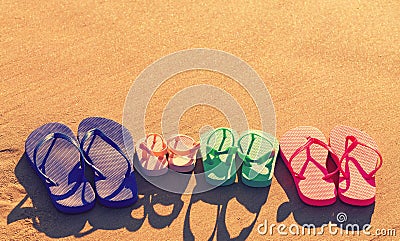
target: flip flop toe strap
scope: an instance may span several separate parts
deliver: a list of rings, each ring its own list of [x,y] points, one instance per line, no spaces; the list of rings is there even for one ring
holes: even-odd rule
[[[90,149],[92,144],[93,144],[95,137],[98,136],[108,144],[112,147],[123,157],[127,164],[127,170],[125,174],[126,178],[130,176],[132,172],[131,162],[124,152],[119,146],[117,143],[116,143],[110,138],[100,130],[96,128],[94,128],[86,132],[81,141],[80,148],[82,149],[84,154],[86,158],[85,159],[86,163],[92,168],[99,179],[102,180],[106,179],[105,175],[93,164],[93,162],[89,156]],[[92,138],[90,142],[86,151],[84,150],[84,146],[85,142],[90,138]]]
[[[251,164],[254,163],[261,164],[267,161],[270,157],[275,155],[274,143],[271,142],[271,141],[264,137],[256,133],[254,133],[250,132],[240,138],[238,142],[239,142],[239,147],[240,151],[238,153],[239,157],[243,160],[243,164],[251,168]],[[254,159],[249,156],[252,147],[256,138],[256,137],[260,138],[266,141],[271,145],[272,149],[272,150],[267,152],[263,155],[257,159]],[[248,136],[249,134],[251,137],[251,141],[248,148],[246,153],[244,152],[241,144],[240,144],[244,137]],[[272,165],[272,162],[267,162],[265,166],[269,166]]]
[[[160,151],[156,152],[158,151],[153,151],[147,147],[144,143],[140,143],[139,146],[139,147],[143,152],[143,153],[147,156],[143,158],[148,159],[148,155],[159,157],[163,157],[168,152],[167,149]]]
[[[238,147],[234,146],[233,145],[235,142],[235,136],[232,132],[231,129],[225,128],[219,128],[215,130],[213,130],[210,134],[207,139],[206,144],[206,160],[202,160],[205,162],[209,165],[213,165],[215,161],[219,163],[222,162],[221,157],[223,155],[227,155],[225,165],[229,167],[231,166],[232,156],[233,156],[237,153]],[[218,132],[222,132],[222,139],[218,146],[217,150],[216,147],[216,143],[212,144],[211,143],[212,137],[216,135],[216,133],[220,133]],[[232,145],[227,148],[225,150],[221,151],[228,137],[228,133],[230,135],[232,143]]]
[[[133,176],[135,175],[131,175],[125,178],[124,179],[117,189],[116,189],[110,194],[103,199],[105,199],[109,200],[115,197],[125,188],[127,188],[131,190],[135,188],[134,187],[133,183],[136,181],[131,179],[136,177]]]
[[[349,169],[349,162],[351,161],[359,171],[361,175],[362,175],[364,179],[368,180],[372,179],[377,171],[381,168],[383,159],[381,153],[375,148],[370,145],[360,142],[356,137],[352,136],[347,136],[346,138],[345,147],[345,151],[340,160],[339,163],[340,170],[344,178],[348,179],[350,178]],[[361,146],[365,147],[374,151],[378,156],[377,162],[375,168],[369,173],[366,172],[355,158],[349,156],[350,154],[357,146]],[[344,171],[341,167],[341,163],[345,160],[345,169]]]
[[[85,159],[84,154],[80,148],[77,142],[69,136],[62,133],[54,132],[55,133],[50,133],[43,138],[36,146],[33,153],[33,161],[34,165],[39,174],[46,182],[49,187],[55,186],[59,186],[59,184],[48,176],[46,174],[45,169],[45,164],[49,155],[54,144],[56,139],[61,139],[65,140],[70,143],[79,151],[81,159],[69,174],[68,182],[75,182],[75,184],[70,190],[65,193],[60,195],[58,194],[51,194],[55,200],[62,200],[69,197],[77,191],[83,181],[84,171],[84,166],[82,162]],[[50,140],[54,140],[53,141],[48,150],[41,164],[37,168],[37,156],[38,152],[42,146]],[[86,203],[85,199],[81,199]],[[84,192],[81,194],[84,195]]]
[[[190,137],[185,135],[176,135],[167,140],[168,151],[170,155],[175,155],[182,156],[193,157],[196,153],[199,148],[200,148],[200,144],[194,141],[193,138]],[[191,144],[184,149],[186,150],[179,150],[172,144],[174,143],[176,144],[182,140],[182,139],[186,139],[190,140]]]
[[[168,151],[167,144],[166,144],[161,136],[157,134],[148,134],[145,139],[144,142],[140,143],[139,147],[146,155],[150,155],[158,157],[161,157],[168,153]],[[155,151],[151,149],[145,144],[143,143],[147,143],[148,139],[152,136],[153,136],[153,145],[154,143],[155,145],[157,136],[159,136],[162,140],[162,150],[158,151]]]
[[[335,153],[333,151],[330,146],[329,146],[322,141],[318,139],[310,137],[307,137],[307,142],[303,145],[298,148],[292,155],[289,160],[289,166],[288,164],[289,170],[293,176],[302,180],[306,179],[306,177],[304,177],[304,174],[309,162],[311,162],[319,169],[323,172],[324,176],[323,179],[325,180],[329,179],[340,170],[340,168],[338,164],[339,163],[339,159]],[[329,151],[331,155],[335,162],[338,167],[337,169],[330,173],[329,174],[324,166],[323,166],[313,158],[311,156],[310,146],[314,144],[318,145],[324,148]],[[298,155],[305,150],[306,150],[307,158],[302,167],[301,168],[299,173],[295,172],[291,164],[294,158]]]
[[[131,182],[131,178],[133,177],[134,179],[134,175],[132,175],[133,171],[130,160],[129,159],[124,152],[119,146],[117,143],[116,143],[110,138],[100,130],[96,128],[94,128],[85,133],[84,137],[82,138],[81,145],[82,151],[84,146],[85,141],[92,137],[92,139],[88,147],[86,153],[84,150],[84,152],[87,157],[88,163],[95,171],[99,176],[99,180],[103,180],[107,178],[102,174],[100,170],[94,166],[93,161],[90,159],[89,154],[90,148],[95,138],[95,136],[99,136],[101,138],[108,144],[112,147],[124,158],[127,163],[127,170],[125,174],[125,177],[117,189],[114,190],[111,194],[104,198],[107,199],[111,199],[118,195],[125,187],[130,187],[129,183]]]
[[[220,156],[223,155],[228,155],[227,160],[231,159],[230,157],[236,154],[238,148],[233,146],[234,147],[230,147],[223,151],[219,151],[210,146],[206,146],[207,157],[205,161],[210,165],[213,165],[214,160],[215,161],[222,162]],[[226,162],[225,164],[229,166],[230,166],[230,162]]]

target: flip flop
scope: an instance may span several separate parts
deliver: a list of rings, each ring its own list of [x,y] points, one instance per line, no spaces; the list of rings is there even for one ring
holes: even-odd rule
[[[205,178],[208,183],[212,185],[228,185],[232,184],[235,180],[236,170],[235,157],[237,150],[235,139],[237,139],[237,135],[235,131],[231,129],[227,128],[218,128],[205,133],[201,136],[201,151],[203,162],[203,166],[205,174]]]
[[[339,168],[329,174],[327,170],[326,165],[329,151],[336,164],[339,161],[332,149],[326,144],[326,139],[323,133],[316,128],[307,126],[301,126],[288,131],[284,135],[280,141],[280,150],[283,161],[291,173],[293,177],[296,188],[300,198],[304,203],[315,206],[325,206],[333,204],[336,200],[337,192],[333,178],[333,175],[337,174]]]
[[[338,196],[343,202],[357,206],[367,206],[375,202],[376,189],[375,174],[382,165],[382,156],[378,150],[376,142],[367,134],[354,128],[346,126],[337,126],[330,132],[330,145],[334,151],[340,157],[340,168],[341,170],[339,178]]]
[[[164,174],[168,172],[168,163],[166,155],[168,151],[167,145],[161,135],[154,133],[148,134],[146,138],[142,139],[137,145],[137,155],[138,155],[140,171],[144,174],[148,176],[159,176]]]
[[[83,120],[79,125],[78,130],[78,137],[80,141],[80,146],[85,155],[86,159],[94,172],[95,176],[94,180],[95,184],[95,190],[100,203],[105,206],[117,208],[131,205],[137,201],[138,195],[137,186],[132,162],[134,154],[134,145],[133,140],[128,130],[120,124],[112,120],[99,117],[91,117]]]
[[[196,155],[200,145],[194,141],[194,139],[188,136],[179,134],[171,137],[167,141],[168,151],[169,155],[168,156],[168,160],[169,168],[175,171],[180,172],[189,172],[193,170],[195,166]]]
[[[265,132],[254,130],[248,130],[242,134],[238,142],[238,155],[243,160],[242,171],[242,182],[248,186],[255,187],[265,187],[270,186],[273,175],[277,156],[279,148],[278,140],[273,136]]]
[[[90,184],[84,176],[84,155],[80,148],[77,140],[71,129],[60,123],[49,123],[40,127],[31,133],[27,139],[25,145],[25,153],[30,164],[45,184],[52,202],[56,209],[65,213],[79,213],[87,211],[94,207],[95,201],[95,194]]]

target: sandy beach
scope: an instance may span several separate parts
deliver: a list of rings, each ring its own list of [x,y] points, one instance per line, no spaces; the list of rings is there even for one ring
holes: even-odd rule
[[[284,240],[278,233],[260,235],[256,228],[266,220],[271,224],[300,225],[312,223],[318,226],[335,219],[338,212],[345,212],[349,223],[370,224],[373,229],[397,229],[397,237],[325,235],[321,237],[297,236],[295,240],[398,240],[400,235],[400,214],[397,204],[400,200],[397,192],[400,182],[399,132],[400,112],[400,1],[280,1],[199,3],[194,1],[138,3],[127,1],[112,2],[108,1],[6,1],[0,2],[0,216],[0,240],[75,240],[227,240],[236,238],[240,240]],[[177,195],[156,188],[137,174],[139,201],[131,207],[120,209],[110,209],[97,204],[93,210],[79,215],[63,215],[53,207],[43,184],[30,167],[24,155],[24,144],[27,137],[34,129],[48,122],[60,122],[66,124],[76,133],[80,121],[91,116],[99,116],[122,122],[125,99],[136,77],[151,63],[171,53],[192,48],[209,48],[228,52],[247,62],[262,78],[274,103],[276,115],[276,135],[278,139],[288,130],[297,126],[307,125],[317,127],[328,137],[331,129],[338,125],[348,125],[367,132],[376,141],[383,156],[383,166],[376,174],[377,190],[375,204],[367,207],[354,207],[338,201],[331,206],[320,208],[308,206],[300,201],[289,173],[279,157],[271,187],[262,189],[250,188],[240,183],[195,195]],[[179,74],[167,80],[154,94],[146,112],[145,129],[149,132],[161,132],[162,113],[170,97],[187,87],[199,84],[213,85],[222,89],[233,96],[243,108],[251,128],[258,129],[261,125],[257,107],[243,87],[229,77],[208,71],[196,70]],[[195,106],[184,113],[179,124],[179,132],[198,138],[199,129],[204,125],[227,126],[228,122],[222,113],[209,106]]]

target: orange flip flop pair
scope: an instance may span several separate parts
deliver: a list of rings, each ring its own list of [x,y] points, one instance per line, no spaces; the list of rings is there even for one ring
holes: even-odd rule
[[[330,134],[328,143],[323,133],[315,127],[303,126],[292,129],[284,134],[280,141],[280,150],[282,158],[292,175],[300,198],[304,203],[315,206],[324,206],[332,204],[336,201],[337,195],[343,202],[357,206],[366,206],[374,203],[376,190],[375,174],[382,164],[382,157],[378,149],[376,142],[367,134],[354,128],[346,126],[338,126],[333,129]],[[327,167],[328,153],[331,156],[337,167],[334,171],[328,172]],[[336,187],[334,180],[334,175],[339,175],[338,185]]]
[[[172,136],[166,142],[160,134],[153,133],[148,135],[140,141],[139,141],[136,148],[141,170],[146,176],[159,176],[168,172],[168,168],[178,172],[191,172],[194,168],[196,159],[196,155],[200,145],[191,137],[181,134]]]

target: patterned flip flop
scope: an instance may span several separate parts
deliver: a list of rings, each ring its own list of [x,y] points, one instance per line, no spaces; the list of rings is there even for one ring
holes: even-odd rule
[[[173,136],[167,140],[168,152],[169,153],[168,158],[169,168],[175,171],[180,172],[189,172],[193,170],[195,166],[196,156],[198,150],[200,146],[194,139],[188,136],[182,134]]]
[[[242,134],[238,141],[238,156],[243,160],[242,171],[242,182],[247,185],[253,187],[265,187],[270,185],[272,179],[277,156],[279,149],[279,144],[277,139],[273,136],[265,132],[254,130],[248,130]]]
[[[95,194],[90,184],[84,176],[84,155],[80,148],[77,140],[73,132],[65,125],[58,123],[50,123],[42,126],[31,133],[27,139],[25,145],[25,150],[27,158],[30,164],[45,184],[53,204],[60,211],[66,213],[79,213],[87,211],[94,207],[95,201]]]
[[[330,145],[335,153],[340,157],[340,165],[341,171],[339,179],[338,196],[344,202],[352,205],[361,206],[366,206],[374,203],[375,199],[376,191],[375,174],[382,165],[382,156],[378,150],[376,142],[367,134],[354,128],[346,126],[337,126],[330,132]]]
[[[137,149],[137,155],[138,155],[140,171],[145,175],[150,176],[159,176],[164,174],[168,172],[168,163],[166,155],[168,151],[167,145],[161,135],[154,133],[148,134],[145,138],[138,142],[136,149]]]
[[[78,135],[80,142],[80,146],[85,154],[87,160],[95,174],[95,191],[101,204],[108,207],[125,207],[131,205],[137,201],[138,195],[136,180],[133,167],[134,145],[133,140],[128,130],[120,124],[112,120],[99,117],[90,117],[82,121],[78,128]]]
[[[337,174],[339,168],[329,174],[327,170],[326,165],[329,151],[336,164],[339,161],[332,149],[326,144],[326,139],[323,133],[315,127],[303,126],[290,130],[284,134],[280,141],[280,150],[283,161],[293,176],[294,182],[300,198],[304,203],[315,206],[326,206],[332,204],[336,201],[337,191],[333,179],[333,175]]]

